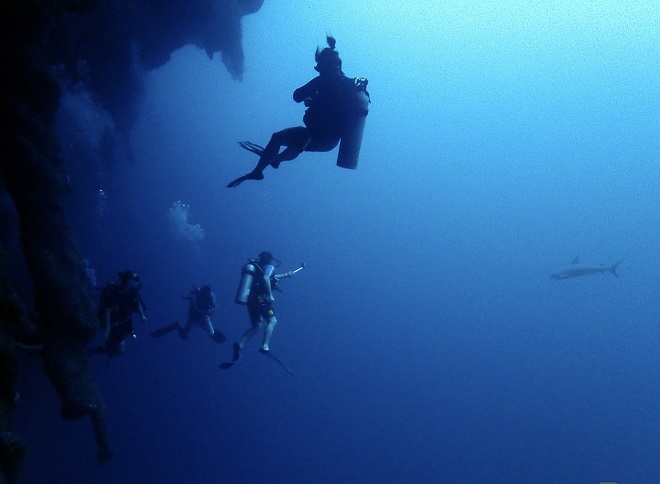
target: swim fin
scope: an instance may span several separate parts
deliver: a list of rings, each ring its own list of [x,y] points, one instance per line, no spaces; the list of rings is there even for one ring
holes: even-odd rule
[[[245,177],[245,175],[234,180],[227,185],[226,188],[233,188],[239,185],[248,178]]]
[[[238,142],[238,143],[242,148],[255,154],[256,154],[261,157],[265,149],[264,147],[248,141],[240,141],[242,142]]]
[[[250,173],[236,179],[229,183],[226,187],[229,188],[234,188],[242,183],[247,180],[263,180],[265,176],[261,173],[250,172]]]
[[[233,361],[229,362],[225,362],[220,364],[219,367],[223,369],[228,369],[232,367],[235,363],[239,361],[241,354],[241,349],[238,343],[236,341],[233,345]]]
[[[156,330],[150,333],[151,338],[152,337],[161,337],[173,331],[179,327],[179,323],[177,320],[176,322]]]
[[[219,331],[217,330],[216,329],[212,337],[213,341],[217,343],[224,343],[226,340],[227,339],[225,335]]]
[[[261,158],[263,155],[265,148],[261,146],[251,142],[247,141],[243,141],[238,144],[243,148],[257,155]],[[270,166],[276,169],[280,167],[281,161],[278,156],[274,161],[270,162]]]
[[[281,360],[273,354],[270,350],[266,350],[260,347],[259,352],[261,353],[276,361],[281,367],[291,375],[293,375],[293,373],[289,368],[285,366]]]

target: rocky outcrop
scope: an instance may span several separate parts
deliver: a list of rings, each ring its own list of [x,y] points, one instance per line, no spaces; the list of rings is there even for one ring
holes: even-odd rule
[[[53,126],[60,96],[59,78],[84,83],[111,116],[117,129],[127,134],[132,128],[143,88],[142,72],[164,65],[172,52],[188,44],[198,45],[211,57],[218,53],[232,76],[240,81],[243,70],[241,17],[260,8],[264,0],[190,0],[96,1],[92,0],[38,1],[7,0],[0,8],[3,91],[0,95],[2,115],[0,175],[5,186],[0,188],[11,196],[20,234],[20,245],[32,284],[44,370],[54,385],[61,399],[62,416],[66,419],[90,418],[96,439],[99,462],[105,462],[112,456],[103,403],[83,352],[99,328],[93,305],[87,292],[85,267],[64,212],[64,204],[71,191]],[[14,346],[25,326],[25,311],[9,277],[0,274],[0,481],[12,482],[17,478],[25,448],[15,432],[11,417],[15,403],[17,363]]]

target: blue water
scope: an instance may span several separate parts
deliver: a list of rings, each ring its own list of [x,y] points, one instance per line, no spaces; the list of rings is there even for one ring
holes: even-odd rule
[[[244,19],[245,81],[233,82],[220,61],[191,46],[175,53],[163,68],[146,74],[147,92],[131,137],[135,163],[119,163],[98,177],[71,179],[88,190],[104,189],[93,219],[74,226],[82,250],[103,282],[127,267],[140,273],[150,317],[147,327],[137,323],[138,338],[106,368],[104,358],[93,358],[92,367],[107,405],[116,456],[106,466],[97,465],[89,422],[62,423],[54,391],[34,359],[24,361],[18,427],[30,447],[21,481],[62,483],[191,482],[448,482],[651,483],[660,477],[660,297],[660,40],[657,1],[637,2],[319,2],[267,1],[260,12]],[[273,131],[300,124],[304,108],[291,100],[292,91],[315,76],[313,53],[328,31],[335,35],[346,75],[368,77],[372,103],[357,171],[335,167],[336,152],[304,155],[232,190],[223,186],[251,169],[258,159],[235,144],[242,139],[265,145]],[[249,323],[245,308],[232,303],[243,262],[268,249],[291,271],[305,261],[306,269],[282,283],[275,304],[278,321],[270,346],[295,373],[291,376],[258,352],[261,334],[246,346],[241,362],[228,372],[218,368]],[[198,330],[186,342],[175,336],[151,339],[148,332],[187,316],[182,298],[193,285],[212,284],[220,308],[212,320],[230,341],[218,346]],[[583,264],[611,264],[623,258],[617,278],[608,273],[562,281],[548,278],[579,255]],[[91,143],[103,118],[93,118],[76,136]],[[188,212],[172,221],[171,206],[181,200]],[[74,109],[89,116],[91,106],[79,98]],[[71,203],[72,220],[83,209]]]

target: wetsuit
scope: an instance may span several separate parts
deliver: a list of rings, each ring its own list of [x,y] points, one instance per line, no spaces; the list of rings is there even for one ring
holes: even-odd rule
[[[98,313],[102,325],[105,325],[105,313],[109,309],[110,329],[109,335],[105,343],[106,347],[109,349],[118,347],[128,336],[133,334],[133,329],[132,314],[140,311],[141,298],[137,290],[124,291],[117,284],[109,284],[104,290],[101,296],[101,301]]]
[[[295,91],[293,95],[294,101],[301,102],[307,100],[308,107],[303,118],[303,122],[308,129],[314,145],[321,148],[333,149],[350,126],[354,114],[351,104],[352,98],[348,95],[355,91],[355,80],[342,75],[320,75]],[[307,148],[307,152],[314,150]],[[319,149],[319,151],[327,151],[324,149]]]
[[[191,293],[189,297],[190,298],[189,315],[186,325],[181,332],[181,336],[185,338],[187,337],[192,325],[197,325],[206,331],[209,335],[213,336],[215,331],[209,316],[214,313],[216,306],[214,293],[210,292],[201,292]]]
[[[293,92],[293,97],[296,102],[305,102],[307,109],[303,118],[304,126],[288,128],[274,133],[265,148],[256,150],[247,143],[241,146],[260,155],[259,162],[253,171],[228,183],[227,188],[234,188],[246,180],[263,180],[263,171],[268,165],[278,169],[281,162],[293,160],[304,151],[313,152],[329,152],[338,145],[343,135],[349,131],[362,113],[356,111],[353,94],[356,88],[356,80],[345,76],[342,72],[337,72],[321,74]],[[284,145],[284,150],[279,152]]]
[[[275,316],[274,309],[270,300],[267,288],[266,289],[264,278],[257,276],[253,280],[249,297],[248,296],[247,307],[250,319],[253,326],[259,324],[262,318],[268,321]],[[264,277],[271,277],[275,269],[272,264],[267,264],[262,268]]]

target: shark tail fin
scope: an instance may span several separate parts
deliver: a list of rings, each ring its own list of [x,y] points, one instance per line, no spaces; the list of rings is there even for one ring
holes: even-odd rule
[[[616,270],[618,266],[624,259],[621,259],[610,267],[609,270],[614,276],[619,277],[618,272],[617,274]]]

